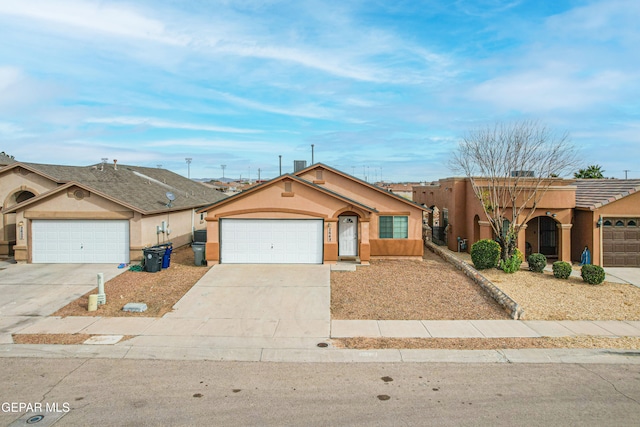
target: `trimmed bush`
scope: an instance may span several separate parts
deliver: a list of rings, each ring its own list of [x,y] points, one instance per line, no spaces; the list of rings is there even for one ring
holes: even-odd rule
[[[524,262],[524,256],[521,251],[517,248],[516,248],[513,254],[514,256],[515,254],[518,258],[521,265],[522,262]]]
[[[532,253],[528,258],[529,270],[535,272],[542,273],[547,264],[547,260],[545,255],[540,253]]]
[[[522,262],[521,257],[518,253],[514,253],[507,261],[502,260],[500,266],[502,270],[506,273],[510,274],[514,273],[519,270]]]
[[[572,270],[572,266],[568,263],[563,261],[557,261],[553,263],[552,268],[554,277],[561,279],[568,279],[571,274]]]
[[[471,248],[471,255],[472,261],[476,269],[480,270],[484,269],[493,268],[498,265],[501,249],[498,243],[493,240],[485,239],[473,244]]]
[[[595,265],[586,264],[581,267],[581,274],[583,281],[587,283],[592,285],[596,285],[600,284],[604,281],[605,277],[605,272],[603,268],[599,266]]]

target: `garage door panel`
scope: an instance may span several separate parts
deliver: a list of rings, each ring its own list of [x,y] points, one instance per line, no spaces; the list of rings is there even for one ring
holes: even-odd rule
[[[322,238],[323,220],[247,219],[221,219],[221,243],[220,247],[222,263],[322,263]]]
[[[129,223],[125,220],[32,220],[32,262],[40,263],[129,263]]]
[[[603,263],[605,267],[640,267],[640,230],[635,219],[625,218],[604,218],[604,222],[614,223],[614,227],[607,227],[603,229]]]

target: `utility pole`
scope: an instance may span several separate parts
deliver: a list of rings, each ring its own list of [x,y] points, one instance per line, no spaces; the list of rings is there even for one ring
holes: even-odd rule
[[[188,177],[190,180],[190,165],[192,161],[192,158],[185,158],[186,164],[187,162],[188,170]]]
[[[314,162],[314,144],[311,144],[311,155],[312,153],[311,163],[313,166]]]
[[[222,173],[222,179],[224,182],[225,174],[226,165],[222,164],[224,165],[221,165]]]
[[[261,168],[258,168],[258,181],[262,180],[261,179]]]
[[[281,177],[282,173],[282,155],[279,155],[279,174]]]
[[[624,170],[625,174],[625,180],[629,179],[628,178],[628,172],[630,172],[630,170]]]

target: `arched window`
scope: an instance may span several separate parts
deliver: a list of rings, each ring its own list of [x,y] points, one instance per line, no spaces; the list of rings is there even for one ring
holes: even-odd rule
[[[603,224],[605,227],[609,227],[612,226],[612,222],[609,220],[605,220],[603,223]]]
[[[24,190],[16,194],[16,204],[21,203],[31,198],[35,197],[35,196],[32,192]]]
[[[624,227],[624,221],[620,220],[617,220],[615,224],[616,227]]]
[[[633,227],[637,226],[637,224],[635,220],[629,220],[627,224],[628,227]]]

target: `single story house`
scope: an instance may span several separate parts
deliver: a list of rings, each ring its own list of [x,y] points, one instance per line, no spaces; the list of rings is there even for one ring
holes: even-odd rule
[[[178,246],[191,242],[193,230],[205,228],[204,214],[196,214],[197,209],[224,198],[223,194],[165,169],[120,165],[115,160],[113,164],[100,164],[83,167],[14,162],[0,169],[0,198],[1,204],[0,239],[0,256],[13,256],[17,262],[44,263],[124,263],[142,259],[142,248],[169,241]]]
[[[334,263],[340,260],[355,260],[367,265],[371,259],[386,257],[422,257],[424,246],[422,238],[423,213],[429,209],[324,164],[318,163],[291,174],[285,174],[201,209],[198,213],[206,213],[207,231],[206,257],[208,264],[231,263]]]
[[[640,267],[640,180],[596,179],[567,179],[553,178],[549,188],[518,236],[518,248],[525,254],[539,252],[551,259],[579,262],[585,246],[590,250],[594,264],[606,267]],[[414,201],[432,208],[433,212],[428,221],[433,230],[434,240],[443,242],[452,250],[458,250],[458,242],[467,240],[466,251],[475,242],[481,239],[490,239],[494,237],[492,229],[477,198],[474,193],[469,178],[454,178],[440,180],[431,184],[413,187]],[[510,213],[507,207],[505,213]],[[524,215],[530,212],[526,209]]]

